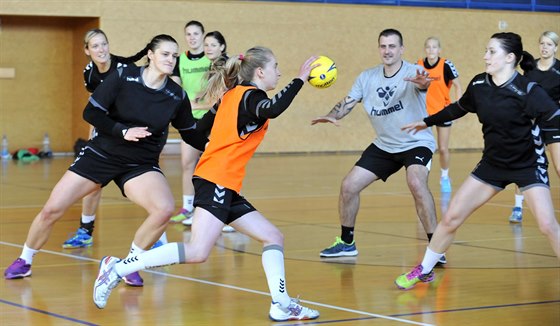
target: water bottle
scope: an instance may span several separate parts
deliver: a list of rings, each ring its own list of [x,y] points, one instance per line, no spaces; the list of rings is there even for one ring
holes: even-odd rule
[[[43,140],[43,146],[42,153],[42,157],[52,157],[52,151],[50,145],[50,139],[48,133],[45,133]]]
[[[2,138],[2,143],[1,154],[0,154],[2,159],[5,160],[10,159],[11,157],[11,156],[8,149],[8,143],[7,136],[4,134]]]

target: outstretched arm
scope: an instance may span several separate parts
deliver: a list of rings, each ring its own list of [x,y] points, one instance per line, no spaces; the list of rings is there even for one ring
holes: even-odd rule
[[[341,119],[351,112],[358,102],[358,101],[351,97],[347,96],[335,105],[329,113],[325,116],[321,116],[314,119],[311,122],[312,125],[319,123],[332,123],[339,127],[338,119],[339,120]]]

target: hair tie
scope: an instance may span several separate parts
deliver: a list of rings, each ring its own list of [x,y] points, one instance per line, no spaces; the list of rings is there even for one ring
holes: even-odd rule
[[[244,60],[244,55],[243,54],[239,54],[239,60],[242,61]]]

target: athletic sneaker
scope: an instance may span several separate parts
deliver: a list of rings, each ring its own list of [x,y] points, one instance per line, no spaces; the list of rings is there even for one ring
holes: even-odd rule
[[[234,228],[229,225],[224,225],[223,230],[222,228],[222,232],[226,232],[228,233],[237,231]]]
[[[83,228],[79,227],[81,228],[78,228],[75,234],[74,234],[67,240],[63,243],[62,247],[66,249],[70,249],[88,247],[93,245],[93,236],[89,235],[87,230]]]
[[[172,222],[178,223],[182,222],[186,225],[191,225],[192,223],[192,216],[194,211],[189,211],[183,208],[181,208],[181,209],[177,215],[171,217],[170,220]],[[191,221],[191,223],[189,224],[185,224],[184,221],[190,219]]]
[[[123,277],[122,278],[124,281],[126,285],[134,287],[142,287],[143,285],[143,280],[139,273],[140,272],[134,272],[130,274]]]
[[[6,269],[4,273],[5,279],[17,279],[27,277],[31,275],[32,274],[31,269],[31,264],[26,264],[25,260],[21,258],[18,258]]]
[[[112,289],[116,287],[121,280],[121,278],[114,269],[115,264],[121,260],[116,257],[106,256],[101,260],[100,264],[98,276],[94,283],[93,294],[93,299],[96,306],[100,309],[105,308],[108,299],[111,293]]]
[[[440,180],[441,192],[444,193],[450,193],[452,192],[452,188],[450,180],[448,177],[442,177]]]
[[[315,310],[305,307],[299,304],[299,299],[291,298],[290,305],[286,308],[282,308],[279,303],[272,301],[269,313],[269,318],[274,321],[302,320],[308,320],[315,319],[319,317],[319,312]]]
[[[337,236],[334,243],[329,247],[320,252],[320,257],[332,257],[353,256],[357,256],[358,252],[354,241],[350,244],[345,243],[341,238]]]
[[[408,290],[414,287],[416,283],[420,282],[427,283],[432,282],[434,278],[435,274],[433,270],[426,274],[422,274],[423,269],[422,265],[417,265],[414,269],[407,273],[401,275],[394,281],[397,287],[402,290]]]
[[[509,218],[509,222],[512,223],[521,223],[522,221],[522,208],[520,207],[515,207],[512,209],[512,213]]]
[[[445,254],[441,256],[436,265],[436,266],[441,265],[445,265],[447,262]]]

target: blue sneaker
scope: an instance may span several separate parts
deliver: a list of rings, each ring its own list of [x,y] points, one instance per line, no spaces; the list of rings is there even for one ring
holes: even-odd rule
[[[452,192],[452,188],[450,180],[450,178],[446,177],[442,177],[440,180],[441,192],[444,193],[450,193]]]
[[[509,218],[509,222],[512,223],[521,223],[522,221],[522,208],[520,207],[515,207],[512,209],[512,213]]]
[[[329,247],[320,252],[320,257],[334,257],[353,256],[357,256],[358,252],[354,241],[350,244],[345,243],[341,238],[337,236],[334,243]]]
[[[83,228],[79,227],[76,233],[63,243],[62,247],[66,249],[80,248],[92,246],[93,244],[93,237],[89,235],[87,230]]]

